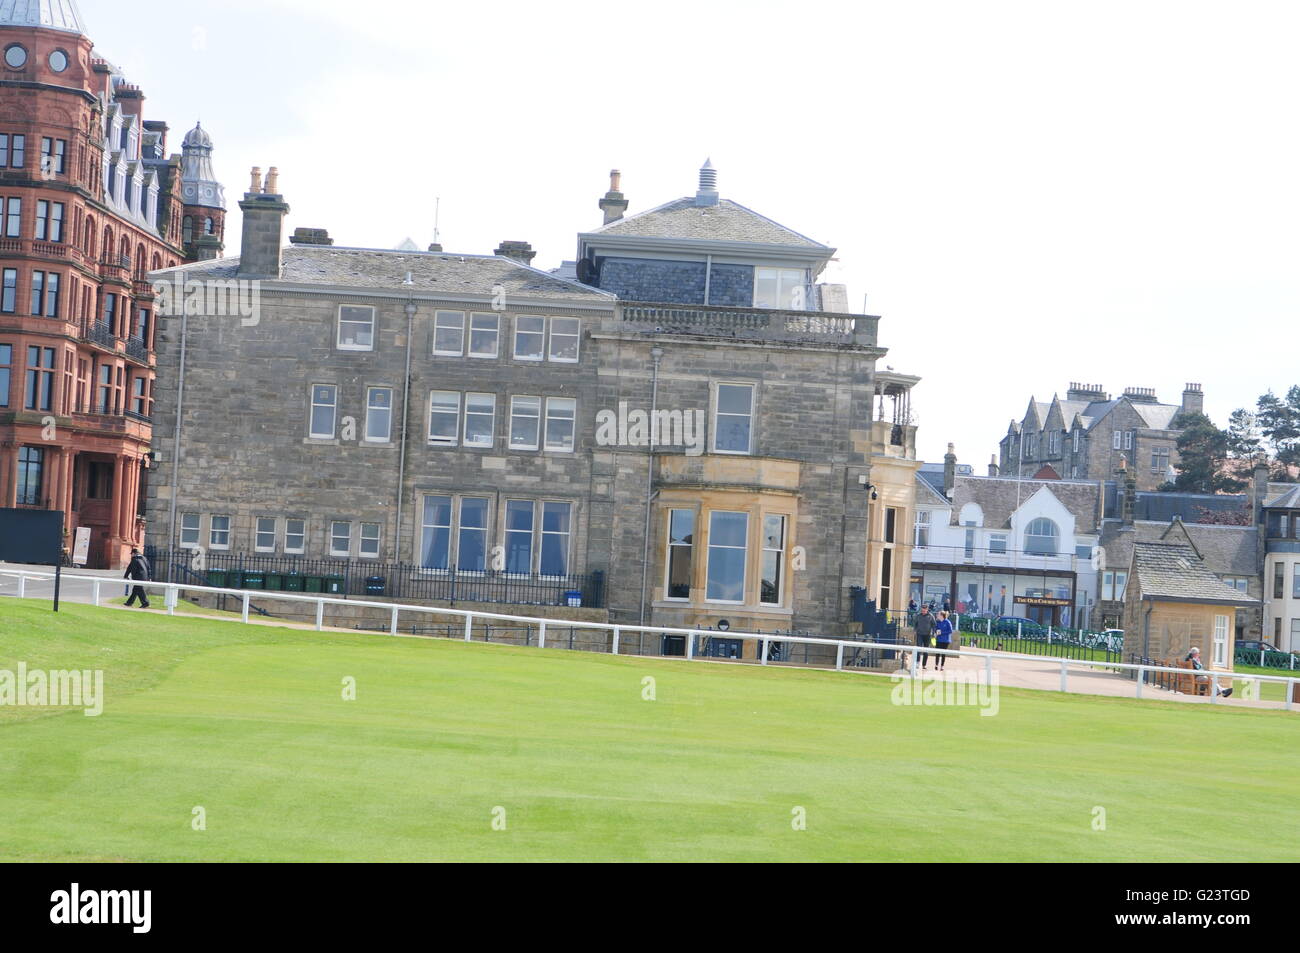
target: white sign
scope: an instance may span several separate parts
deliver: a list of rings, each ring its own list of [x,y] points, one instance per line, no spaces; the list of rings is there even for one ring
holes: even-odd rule
[[[88,554],[91,532],[90,527],[77,527],[76,532],[72,561],[75,565],[84,567],[88,561]]]

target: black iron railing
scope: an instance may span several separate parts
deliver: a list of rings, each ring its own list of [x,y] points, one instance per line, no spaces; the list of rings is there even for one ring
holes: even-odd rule
[[[150,546],[146,552],[151,561],[155,578],[176,581],[200,575],[208,584],[222,587],[316,593],[332,595],[455,602],[477,602],[545,606],[570,605],[575,600],[583,607],[605,608],[604,572],[557,576],[496,572],[434,571],[412,564],[353,559],[321,559],[265,554],[203,552],[199,558],[194,549],[161,550]]]
[[[127,339],[126,344],[126,352],[128,356],[134,360],[143,362],[147,361],[149,350],[145,341],[141,337],[132,336]]]

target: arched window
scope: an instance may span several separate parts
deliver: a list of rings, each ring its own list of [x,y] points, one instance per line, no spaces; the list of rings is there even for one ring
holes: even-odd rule
[[[191,216],[185,216],[183,220],[182,229],[182,243],[189,244],[193,238],[193,220]]]
[[[1058,551],[1058,540],[1059,532],[1056,524],[1049,519],[1040,517],[1033,520],[1029,523],[1025,533],[1025,552],[1032,554],[1055,555]]]
[[[113,253],[114,242],[113,239],[113,232],[111,228],[106,226],[103,233],[102,252],[104,261],[109,262]]]

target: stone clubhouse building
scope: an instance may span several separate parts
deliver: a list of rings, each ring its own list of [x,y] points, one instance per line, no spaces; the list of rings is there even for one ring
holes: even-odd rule
[[[854,586],[885,607],[906,605],[916,460],[907,403],[916,377],[878,370],[877,317],[846,313],[844,288],[816,281],[835,251],[717,194],[715,173],[706,165],[696,194],[626,218],[616,176],[601,204],[605,225],[579,237],[579,258],[552,273],[533,268],[528,243],[508,242],[487,256],[337,247],[322,230],[299,229],[286,249],[280,239],[287,205],[274,174],[254,177],[245,198],[241,255],[158,272],[153,280],[174,290],[160,321],[155,417],[158,454],[148,500],[149,541],[160,549],[197,548],[228,566],[234,557],[278,569],[319,560],[347,561],[351,573],[388,577],[371,591],[408,601],[563,604],[571,591],[618,623],[846,633]]]

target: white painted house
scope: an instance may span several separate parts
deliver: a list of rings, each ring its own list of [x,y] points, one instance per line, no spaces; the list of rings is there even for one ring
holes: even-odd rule
[[[964,475],[929,464],[920,471],[913,539],[911,599],[918,604],[948,605],[960,613],[1024,618],[1055,626],[1088,627],[1096,600],[1097,568],[1096,552],[1103,500],[1098,482],[1023,479]]]

